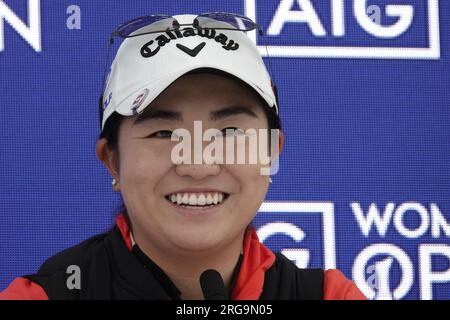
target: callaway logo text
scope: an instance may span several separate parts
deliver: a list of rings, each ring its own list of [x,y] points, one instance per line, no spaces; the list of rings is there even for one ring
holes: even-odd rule
[[[168,31],[156,37],[155,39],[145,43],[141,49],[141,54],[144,58],[148,58],[153,56],[158,53],[161,48],[172,40],[175,40],[181,38],[193,36],[200,36],[205,38],[214,39],[217,43],[222,44],[222,48],[226,50],[231,50],[235,51],[239,48],[239,44],[232,40],[228,38],[225,34],[221,33],[216,33],[216,30],[212,29],[203,29],[185,28],[181,30]]]

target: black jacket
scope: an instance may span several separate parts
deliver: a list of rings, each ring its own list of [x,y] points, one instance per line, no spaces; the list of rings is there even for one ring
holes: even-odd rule
[[[136,244],[130,252],[119,229],[116,225],[111,232],[95,236],[73,247],[63,251],[50,258],[44,263],[36,274],[23,277],[43,288],[49,299],[157,299],[161,300],[174,299],[179,299],[180,293],[166,274],[141,251]],[[276,253],[273,265],[265,271],[263,289],[259,299],[321,299],[323,295],[323,284],[324,272],[320,269],[299,269],[289,260],[280,254]],[[72,272],[70,266],[80,267],[81,288],[70,289],[66,282],[71,281]],[[237,264],[233,284],[241,268],[241,263]]]

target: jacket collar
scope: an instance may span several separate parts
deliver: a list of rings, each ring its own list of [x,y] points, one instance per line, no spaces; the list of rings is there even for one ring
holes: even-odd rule
[[[250,225],[246,231],[243,243],[243,257],[231,295],[231,300],[258,300],[263,290],[265,272],[275,263],[275,254],[261,243],[254,228]],[[117,227],[122,239],[122,247],[127,248],[129,252],[132,250],[132,242],[131,233],[126,220],[125,216],[122,214],[117,217],[116,221]],[[134,268],[128,272],[139,272],[135,269],[141,269],[139,273],[135,273],[133,277],[141,288],[143,281],[138,278],[144,269],[148,277],[151,273],[141,267],[144,266],[132,255],[128,254],[129,258],[134,260]],[[164,296],[165,299],[169,298],[153,276],[153,284],[157,284],[161,292],[156,296]]]

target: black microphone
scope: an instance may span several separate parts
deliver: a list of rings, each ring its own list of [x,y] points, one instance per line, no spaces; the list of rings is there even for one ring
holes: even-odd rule
[[[200,283],[205,300],[229,300],[228,291],[221,276],[219,272],[213,269],[210,269],[203,272],[200,277]]]

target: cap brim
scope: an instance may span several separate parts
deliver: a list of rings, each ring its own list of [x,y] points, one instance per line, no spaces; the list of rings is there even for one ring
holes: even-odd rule
[[[115,110],[118,113],[125,116],[130,116],[142,112],[167,88],[178,79],[184,75],[192,71],[205,68],[217,70],[224,72],[243,81],[255,90],[263,99],[269,107],[275,107],[275,111],[277,111],[276,101],[274,101],[271,97],[264,94],[263,90],[247,79],[242,75],[238,75],[222,68],[217,68],[217,66],[207,65],[199,65],[194,67],[190,67],[170,75],[166,75],[163,79],[149,82],[133,91],[130,95],[121,102]],[[147,92],[146,97],[141,101],[139,101],[139,105],[136,109],[135,103],[138,98],[143,92]]]

